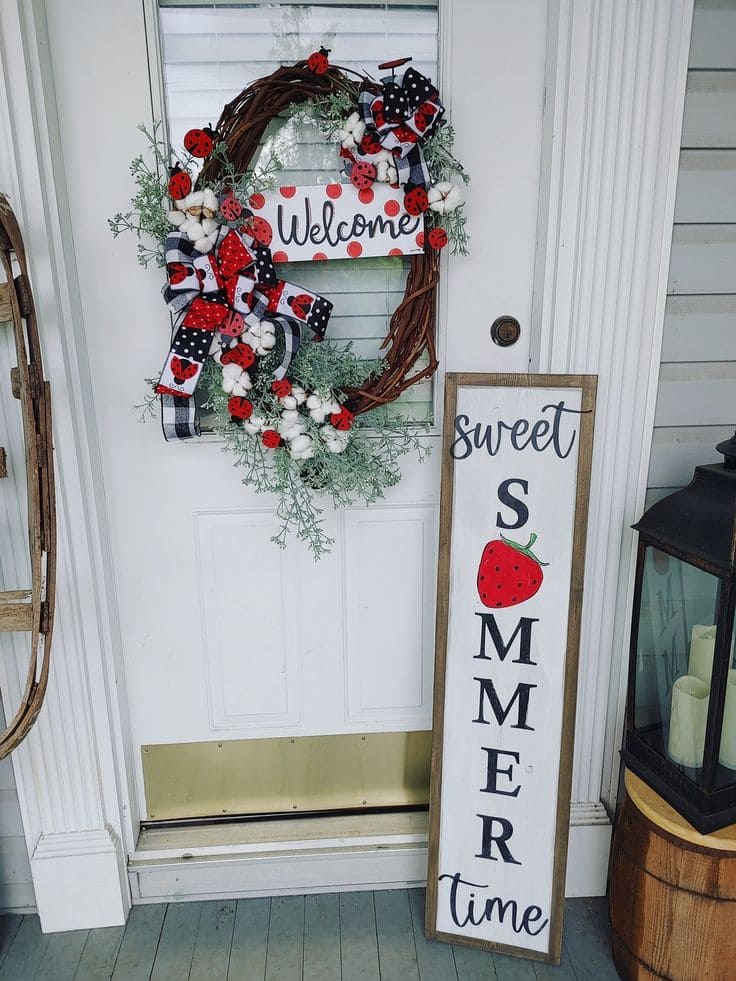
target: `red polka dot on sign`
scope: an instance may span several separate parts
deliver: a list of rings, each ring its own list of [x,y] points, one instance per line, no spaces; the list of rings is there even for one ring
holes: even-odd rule
[[[360,190],[358,196],[361,203],[366,204],[370,204],[373,200],[375,195],[372,189],[369,188],[367,189]]]
[[[342,194],[342,186],[337,183],[331,183],[326,186],[326,193],[329,198],[334,199],[339,198]]]
[[[416,237],[416,242],[418,246],[424,248],[425,236],[424,232],[419,232]]]
[[[325,260],[327,259],[327,255],[326,254],[321,252],[318,252],[313,255],[313,260],[317,261],[321,260]]]
[[[389,251],[389,256],[401,256],[404,254],[402,250],[398,248],[394,248]]]
[[[252,209],[257,210],[264,207],[265,203],[265,199],[264,195],[259,193],[255,193],[249,197],[249,204]]]
[[[384,210],[387,215],[392,217],[397,215],[400,210],[400,204],[395,200],[388,200],[384,206]]]
[[[283,251],[278,251],[272,254],[272,258],[274,262],[288,262],[288,255]]]
[[[280,194],[286,198],[290,198],[294,196],[296,192],[296,186],[284,186],[279,188]]]
[[[350,257],[355,258],[359,257],[362,253],[363,249],[361,244],[356,241],[348,243],[347,252]]]

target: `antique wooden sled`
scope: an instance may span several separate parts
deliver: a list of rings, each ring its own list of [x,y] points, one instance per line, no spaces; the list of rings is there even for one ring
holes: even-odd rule
[[[55,594],[56,538],[55,503],[50,393],[49,383],[44,380],[37,324],[22,238],[16,218],[5,196],[0,193],[0,261],[6,282],[0,282],[0,323],[8,322],[13,332],[17,362],[10,374],[11,394],[20,401],[25,449],[31,584],[29,589],[0,592],[0,632],[30,632],[30,658],[20,705],[0,738],[0,758],[5,757],[21,743],[31,728],[42,706],[48,681]],[[0,477],[8,477],[5,449],[0,446]],[[0,547],[8,548],[7,540]],[[6,702],[6,714],[11,710]]]

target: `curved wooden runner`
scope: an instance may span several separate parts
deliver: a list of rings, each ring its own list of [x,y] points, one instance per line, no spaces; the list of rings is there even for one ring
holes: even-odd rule
[[[11,371],[12,393],[21,403],[25,449],[31,582],[31,589],[0,592],[0,632],[30,632],[31,647],[29,664],[20,706],[6,729],[0,736],[0,758],[4,757],[19,745],[31,728],[43,704],[48,679],[55,598],[56,544],[55,502],[50,394],[50,385],[44,379],[35,311],[27,270],[24,247],[17,220],[5,196],[0,193],[0,259],[7,283],[0,285],[0,307],[4,306],[8,313],[0,319],[9,319],[12,325],[18,364]],[[0,447],[0,477],[7,476],[4,450]]]

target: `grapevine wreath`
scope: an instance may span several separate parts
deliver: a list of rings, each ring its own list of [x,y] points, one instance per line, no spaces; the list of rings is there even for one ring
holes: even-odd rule
[[[159,138],[160,123],[148,134],[155,163],[152,168],[140,155],[130,166],[137,187],[132,210],[111,219],[113,234],[129,229],[158,241],[154,247],[139,243],[139,260],[144,266],[153,260],[166,267],[168,280],[162,292],[174,319],[170,351],[145,407],[160,397],[164,434],[168,440],[199,436],[198,403],[214,413],[214,427],[256,491],[278,493],[281,530],[274,540],[282,546],[292,529],[319,556],[332,544],[322,525],[318,494],[329,494],[337,506],[374,501],[401,478],[397,459],[412,448],[424,455],[419,426],[410,427],[391,404],[409,387],[432,376],[437,367],[434,331],[440,250],[450,243],[453,252],[466,253],[462,187],[469,179],[452,152],[454,136],[435,85],[411,66],[396,74],[411,58],[378,66],[391,73],[380,81],[330,64],[324,48],[307,58],[255,81],[225,107],[215,128],[191,129],[184,137],[185,152],[172,156]],[[335,148],[347,181],[325,188],[330,198],[349,193],[367,203],[380,183],[399,191],[404,213],[417,219],[419,253],[411,255],[404,297],[393,314],[380,360],[361,360],[347,347],[322,342],[333,305],[328,299],[280,278],[274,265],[287,257],[271,250],[272,228],[259,212],[281,166],[275,153],[261,166],[258,154],[270,123],[295,117],[312,119]],[[296,189],[282,186],[280,194],[291,197]]]

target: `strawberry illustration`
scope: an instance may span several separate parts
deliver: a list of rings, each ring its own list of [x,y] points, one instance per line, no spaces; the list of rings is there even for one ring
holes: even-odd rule
[[[541,562],[531,550],[537,538],[537,534],[531,534],[529,541],[525,547],[500,535],[500,540],[492,540],[485,545],[478,568],[477,586],[480,599],[485,607],[502,608],[513,606],[526,601],[537,593],[543,581],[542,567],[549,564]]]

